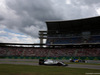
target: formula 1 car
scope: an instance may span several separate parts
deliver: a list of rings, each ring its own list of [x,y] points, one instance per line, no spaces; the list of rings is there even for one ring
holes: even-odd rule
[[[68,64],[62,63],[64,62],[53,60],[49,59],[45,60],[43,59],[39,59],[39,65],[43,65],[54,66],[68,66]]]
[[[85,60],[75,59],[70,59],[70,62],[81,62],[85,63]]]

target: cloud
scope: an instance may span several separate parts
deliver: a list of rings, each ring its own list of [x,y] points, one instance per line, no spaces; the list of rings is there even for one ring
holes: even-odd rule
[[[85,5],[90,6],[100,4],[100,0],[65,0],[68,1],[66,2],[71,1],[69,2],[75,5],[82,5],[87,6]]]
[[[1,36],[0,38],[0,42],[11,43],[32,43],[39,42],[39,39],[35,39],[31,37],[24,38],[12,37],[9,38],[4,36]],[[20,37],[21,37],[21,36],[20,35]]]
[[[79,0],[82,1],[81,4],[83,2],[88,5],[95,5],[96,3],[96,5],[99,4],[100,4],[100,0]]]
[[[0,15],[0,21],[3,21],[4,19],[4,17]]]
[[[63,20],[69,20],[78,19],[91,17],[98,16],[98,14],[96,10],[95,6],[91,6],[88,4],[86,4],[86,1],[88,0],[61,0],[63,1],[54,0],[53,3],[54,1],[54,6],[56,11],[59,12],[58,14],[63,16]]]
[[[30,36],[18,33],[7,31],[9,30],[5,31],[6,28],[1,26],[0,27],[2,27],[2,30],[0,30],[0,42],[14,43],[33,43],[38,42],[39,44],[39,39],[34,38]]]
[[[100,2],[99,0],[60,0],[62,1],[58,0],[0,0],[1,1],[0,4],[0,25],[4,25],[8,30],[11,30],[17,33],[21,33],[25,35],[30,36],[35,39],[39,38],[38,37],[38,31],[41,30],[47,30],[45,22],[45,21],[64,20],[68,20],[84,18],[96,16],[98,16],[100,13],[98,13],[100,8],[99,6]],[[12,34],[14,37],[16,34],[15,35]],[[14,41],[13,38],[12,40]],[[10,34],[9,36],[11,36]],[[21,36],[20,34],[19,36]]]
[[[55,11],[55,10],[52,6],[52,2],[48,0],[47,0],[44,2],[43,0],[39,1],[41,0],[29,0],[31,1],[25,0],[11,0],[13,1],[9,0],[6,0],[6,4],[9,14],[8,18],[7,16],[4,22],[2,23],[6,25],[11,29],[15,29],[14,30],[16,29],[23,33],[26,33],[28,35],[30,35],[34,37],[37,37],[38,32],[34,33],[34,34],[28,30],[25,28],[29,28],[31,27],[36,28],[37,26],[37,30],[42,30],[40,29],[44,30],[42,29],[46,30],[46,26],[45,21],[48,20],[59,20],[63,19],[61,18],[62,16],[57,14]],[[27,30],[27,32],[25,31]]]

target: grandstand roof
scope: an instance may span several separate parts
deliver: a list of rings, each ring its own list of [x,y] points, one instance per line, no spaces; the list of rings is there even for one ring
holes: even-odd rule
[[[63,21],[50,21],[46,22],[48,31],[58,31],[56,30],[61,31],[84,31],[82,30],[86,31],[89,30],[87,31],[92,30],[100,30],[100,25],[99,27],[100,23],[100,16],[95,17],[88,18],[80,19],[73,20]]]

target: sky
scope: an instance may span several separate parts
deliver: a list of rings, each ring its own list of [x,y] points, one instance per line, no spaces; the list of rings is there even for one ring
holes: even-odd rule
[[[79,19],[92,17],[99,16],[100,14],[100,0],[0,0],[0,43],[39,43],[39,38],[38,32],[43,30],[47,30],[46,21],[58,21]]]

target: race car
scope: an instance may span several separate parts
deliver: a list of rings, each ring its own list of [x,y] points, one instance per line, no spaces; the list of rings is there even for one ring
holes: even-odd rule
[[[49,59],[45,60],[43,59],[39,59],[39,65],[43,65],[56,66],[68,66],[68,64],[66,64],[60,61],[53,60]]]
[[[70,62],[81,62],[85,63],[85,60],[77,59],[70,59]]]

